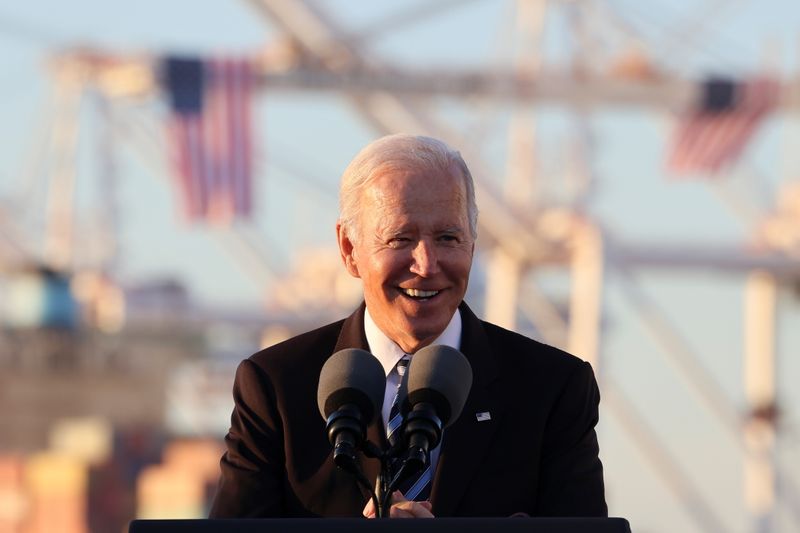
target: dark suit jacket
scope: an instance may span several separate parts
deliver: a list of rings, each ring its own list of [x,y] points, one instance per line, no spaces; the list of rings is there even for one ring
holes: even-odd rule
[[[435,516],[508,516],[519,511],[535,516],[607,516],[602,469],[594,427],[598,419],[599,393],[590,365],[564,352],[478,319],[463,302],[461,350],[472,365],[474,377],[471,390],[460,418],[444,431],[442,448],[430,496]],[[227,450],[221,461],[221,479],[210,517],[259,517],[360,516],[367,499],[350,474],[336,469],[316,400],[319,373],[328,356],[339,350],[351,347],[368,349],[363,325],[364,305],[347,319],[301,335],[257,353],[239,365],[233,391],[235,403],[230,431],[226,437]],[[377,459],[361,459],[364,473],[373,482],[380,468]],[[370,441],[386,442],[380,417],[367,431]],[[489,412],[490,420],[479,421],[475,414]]]

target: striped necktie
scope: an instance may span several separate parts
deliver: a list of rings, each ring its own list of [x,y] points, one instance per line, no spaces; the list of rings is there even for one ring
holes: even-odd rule
[[[396,445],[399,435],[396,433],[402,424],[403,418],[400,412],[400,401],[401,389],[403,382],[403,378],[409,363],[409,359],[403,358],[396,364],[395,369],[399,378],[389,415],[389,421],[387,425],[387,439],[392,446]]]
[[[389,415],[389,421],[387,425],[387,439],[393,447],[401,436],[396,432],[402,427],[403,418],[400,411],[400,405],[401,389],[403,382],[403,377],[409,364],[409,360],[404,358],[399,361],[395,368],[399,377],[398,383]],[[403,481],[398,488],[408,500],[423,501],[429,498],[432,473],[431,465],[429,463],[422,471]]]

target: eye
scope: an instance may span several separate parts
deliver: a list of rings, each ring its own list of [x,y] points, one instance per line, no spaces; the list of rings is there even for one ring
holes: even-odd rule
[[[405,246],[412,241],[407,237],[398,236],[396,237],[392,237],[388,242],[389,247],[398,248]]]

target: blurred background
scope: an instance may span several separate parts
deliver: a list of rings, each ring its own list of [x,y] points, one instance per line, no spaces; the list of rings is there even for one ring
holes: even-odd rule
[[[240,0],[111,2],[27,0],[0,8],[0,532],[120,532],[130,519],[204,517],[213,491],[232,404],[230,390],[237,361],[278,340],[347,315],[360,303],[360,287],[341,269],[334,233],[339,175],[356,152],[374,137],[393,132],[424,133],[444,139],[462,152],[476,179],[480,214],[478,246],[467,300],[480,316],[572,352],[594,364],[602,392],[599,432],[610,514],[626,517],[639,532],[800,532],[800,295],[800,79],[800,4],[787,0],[435,0]]]

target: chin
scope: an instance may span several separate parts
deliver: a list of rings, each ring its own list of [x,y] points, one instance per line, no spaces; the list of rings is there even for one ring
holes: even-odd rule
[[[430,344],[443,332],[447,325],[446,323],[439,329],[434,330],[430,328],[429,322],[424,330],[412,328],[410,330],[410,335],[414,340],[417,345],[421,347]]]

